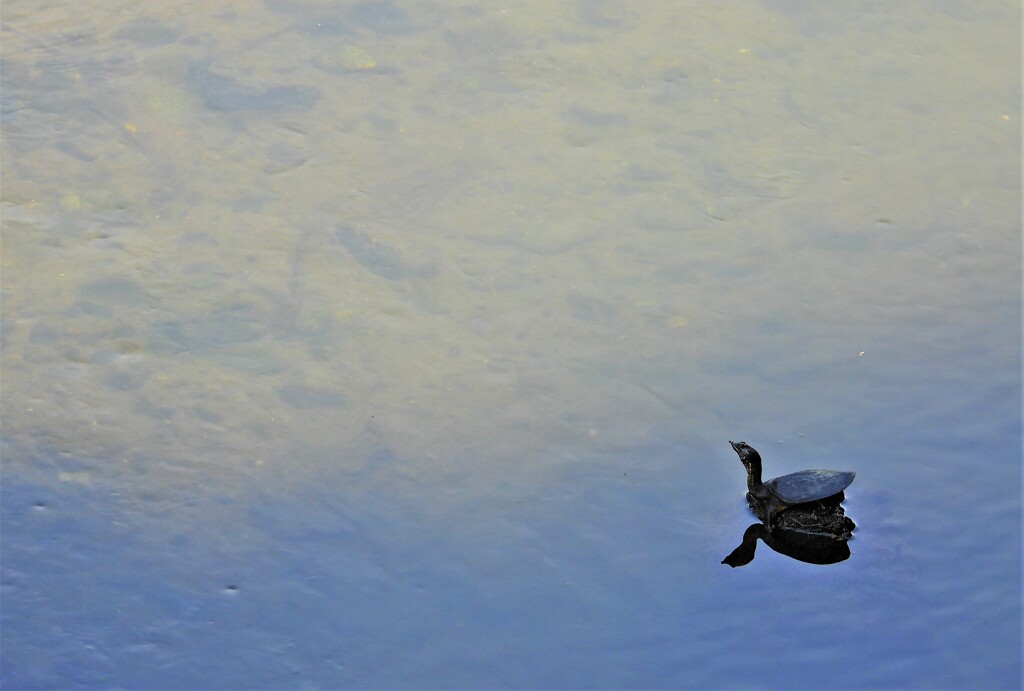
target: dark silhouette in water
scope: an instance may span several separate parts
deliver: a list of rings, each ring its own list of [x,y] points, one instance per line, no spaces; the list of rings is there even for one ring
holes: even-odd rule
[[[273,86],[263,87],[247,85],[232,77],[214,72],[210,68],[210,61],[201,61],[191,65],[186,72],[185,79],[186,86],[203,100],[208,108],[218,111],[240,111],[273,112],[305,110],[313,106],[320,99],[320,93],[317,89],[307,86]]]
[[[434,267],[428,265],[410,262],[395,248],[347,225],[336,225],[333,230],[333,241],[345,248],[354,259],[375,274],[384,278],[398,281],[413,278],[431,278],[435,273]]]
[[[851,554],[847,539],[826,534],[812,533],[777,528],[770,530],[761,523],[753,523],[745,530],[741,544],[721,562],[735,568],[747,564],[754,559],[758,538],[762,539],[770,548],[779,553],[807,563],[823,565],[837,563],[848,559]]]

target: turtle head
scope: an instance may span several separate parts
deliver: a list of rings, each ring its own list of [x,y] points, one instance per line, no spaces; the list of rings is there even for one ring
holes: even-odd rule
[[[754,495],[759,497],[763,494],[762,487],[762,463],[760,455],[755,449],[744,442],[735,442],[729,441],[732,447],[739,457],[747,472],[748,480],[748,490]]]

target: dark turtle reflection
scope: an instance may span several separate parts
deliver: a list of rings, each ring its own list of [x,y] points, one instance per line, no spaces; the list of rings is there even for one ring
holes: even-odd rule
[[[848,559],[851,553],[847,543],[856,527],[841,505],[845,497],[843,490],[851,483],[854,474],[834,471],[803,471],[778,478],[762,485],[760,481],[761,461],[757,452],[743,442],[731,443],[748,471],[748,506],[762,522],[750,525],[744,532],[742,543],[721,562],[734,568],[747,564],[754,559],[758,539],[780,554],[811,564],[834,564]],[[798,494],[791,487],[788,494],[781,498],[774,488],[780,480],[784,486],[789,477],[804,481],[803,494]],[[805,499],[798,502],[793,499]]]
[[[776,518],[771,529],[763,523],[753,523],[745,530],[741,544],[721,562],[736,567],[747,564],[754,559],[758,538],[776,552],[797,560],[813,564],[834,564],[848,559],[851,553],[848,544],[856,525],[845,513],[841,504],[845,496],[841,493],[813,503],[793,506]],[[748,495],[748,502],[752,511],[763,521],[765,510],[763,503]]]

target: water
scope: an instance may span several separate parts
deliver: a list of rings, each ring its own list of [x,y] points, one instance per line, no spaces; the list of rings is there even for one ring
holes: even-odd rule
[[[1003,3],[847,8],[791,3],[472,5],[280,0],[240,8],[8,2],[3,22],[2,683],[8,688],[589,687],[1019,688],[1021,683],[1021,326],[1020,17]],[[844,506],[857,525],[849,559],[823,567],[792,560],[762,543],[748,566],[721,565],[750,524],[742,469],[727,440],[746,440],[763,454],[766,478],[812,466],[858,471]]]

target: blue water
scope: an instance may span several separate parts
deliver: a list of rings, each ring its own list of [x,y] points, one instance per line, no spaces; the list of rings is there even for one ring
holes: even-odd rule
[[[813,10],[785,2],[669,6],[572,4],[506,8],[366,2],[343,7],[275,0],[245,13],[156,3],[132,19],[101,5],[5,6],[0,544],[0,686],[14,688],[1014,688],[1021,687],[1021,184],[1019,16],[996,6]],[[761,544],[747,566],[722,565],[754,519],[745,502],[745,473],[727,440],[746,440],[764,456],[765,478],[816,466],[857,472],[843,507],[857,525],[848,559],[827,566],[802,563]]]

